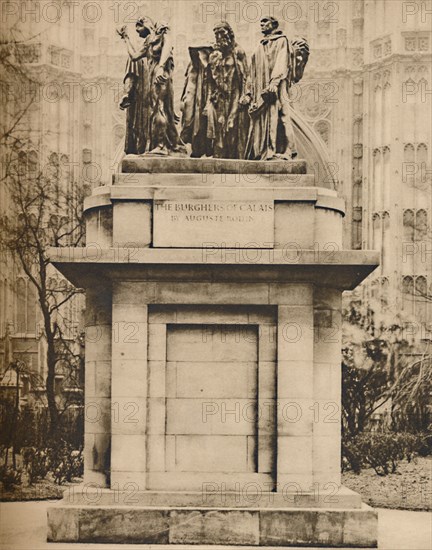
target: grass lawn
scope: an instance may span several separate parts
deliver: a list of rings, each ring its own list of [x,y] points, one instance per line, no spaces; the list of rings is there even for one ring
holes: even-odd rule
[[[48,475],[46,479],[38,482],[33,485],[28,485],[25,480],[23,484],[11,490],[6,491],[0,482],[0,501],[5,502],[23,501],[42,500],[57,500],[62,498],[64,493],[69,487],[81,482],[82,482],[82,479],[77,478],[74,483],[66,483],[63,485],[57,485]]]
[[[432,510],[432,457],[419,457],[413,462],[409,463],[405,461],[399,464],[397,472],[384,477],[378,476],[373,469],[365,469],[358,475],[351,472],[345,472],[342,476],[342,484],[359,493],[362,497],[364,502],[374,507],[410,510]]]
[[[401,462],[397,472],[384,477],[377,475],[373,469],[365,469],[358,475],[351,472],[345,472],[342,476],[342,483],[362,496],[364,502],[374,507],[409,510],[432,510],[432,457],[423,458],[419,457],[412,463]],[[74,483],[67,483],[60,486],[56,484],[49,478],[30,486],[24,481],[23,485],[11,491],[4,491],[0,483],[0,501],[56,500],[62,498],[64,492],[71,486],[83,480],[77,478]]]

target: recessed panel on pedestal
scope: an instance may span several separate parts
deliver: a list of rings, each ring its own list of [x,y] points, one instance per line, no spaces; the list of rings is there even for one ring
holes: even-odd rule
[[[256,472],[257,414],[257,349],[258,339],[256,326],[247,327],[215,325],[170,325],[167,332],[167,402],[166,435],[174,439],[166,457],[169,470],[188,472]],[[168,453],[174,453],[176,457],[170,457]]]
[[[148,488],[155,490],[180,490],[184,487],[193,490],[201,490],[203,483],[223,484],[233,490],[239,485],[258,482],[269,491],[274,485],[274,443],[276,435],[274,404],[275,392],[275,375],[274,350],[276,343],[270,334],[274,316],[257,308],[214,306],[198,306],[192,307],[178,306],[161,308],[157,306],[151,308],[149,316],[149,374],[150,378],[148,420]]]

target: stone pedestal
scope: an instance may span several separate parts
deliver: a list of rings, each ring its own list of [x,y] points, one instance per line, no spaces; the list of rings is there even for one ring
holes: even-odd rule
[[[87,289],[85,484],[48,511],[48,539],[54,541],[264,545],[377,546],[377,514],[340,483],[341,347],[341,291],[354,288],[379,264],[376,252],[342,250],[343,202],[333,190],[306,173],[306,163],[211,161],[126,157],[122,172],[112,185],[96,189],[86,203],[87,243],[85,248],[52,250],[52,262],[73,284]]]

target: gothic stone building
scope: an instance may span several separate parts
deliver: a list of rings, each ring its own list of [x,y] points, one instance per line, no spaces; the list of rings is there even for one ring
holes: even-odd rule
[[[222,20],[228,20],[234,29],[237,41],[250,56],[260,37],[259,18],[273,10],[288,35],[305,37],[310,44],[311,56],[301,86],[293,90],[293,106],[300,110],[328,146],[339,188],[346,201],[347,213],[344,224],[344,248],[381,250],[382,264],[361,289],[362,296],[374,299],[389,316],[400,312],[415,325],[424,340],[430,339],[432,282],[431,185],[431,38],[432,2],[405,2],[401,0],[337,0],[330,2],[307,0],[271,2],[170,0],[126,2],[82,2],[72,10],[73,3],[26,1],[21,11],[3,8],[2,17],[8,22],[15,18],[22,33],[26,64],[40,75],[43,93],[19,129],[27,137],[28,155],[37,155],[44,162],[53,159],[66,167],[63,186],[73,181],[95,187],[109,181],[122,155],[126,115],[118,108],[126,59],[124,45],[115,33],[115,28],[127,23],[134,36],[133,22],[140,14],[149,14],[156,20],[168,21],[173,31],[175,48],[175,93],[178,111],[188,59],[188,46],[211,43],[213,25]],[[3,257],[0,285],[1,346],[0,355],[1,367],[5,368],[4,339],[7,328],[11,336],[13,350],[44,375],[44,344],[34,290],[28,280]],[[78,326],[82,304],[73,302],[66,313],[73,325]],[[2,190],[2,208],[7,208],[7,198]]]

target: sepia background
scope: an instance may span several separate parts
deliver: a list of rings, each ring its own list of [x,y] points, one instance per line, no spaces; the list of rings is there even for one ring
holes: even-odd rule
[[[250,55],[260,37],[259,18],[274,9],[289,37],[303,36],[310,42],[311,56],[300,88],[293,92],[294,102],[318,132],[328,147],[338,180],[338,190],[346,201],[347,214],[344,223],[344,248],[382,250],[382,263],[361,291],[377,299],[388,312],[403,311],[424,328],[417,328],[430,334],[432,269],[430,222],[431,214],[431,47],[430,19],[416,4],[393,0],[361,0],[325,2],[301,0],[294,2],[195,1],[121,2],[69,2],[46,2],[2,2],[2,17],[19,46],[19,61],[29,74],[37,76],[41,90],[13,131],[22,138],[22,155],[37,163],[60,162],[63,186],[74,182],[95,187],[108,183],[121,156],[125,129],[125,114],[118,108],[126,60],[126,49],[114,29],[128,23],[133,38],[135,18],[143,14],[169,22],[175,41],[175,95],[178,112],[188,58],[188,46],[212,43],[212,25],[224,18],[232,24],[238,42]],[[43,332],[40,327],[35,290],[18,268],[14,268],[3,254],[0,284],[0,336],[4,345],[0,348],[1,367],[5,365],[4,337],[8,328],[13,353],[25,358],[40,374],[44,374]],[[3,88],[3,99],[16,104],[18,111],[29,100],[33,83],[27,83],[27,89],[13,82],[9,89]],[[71,300],[63,314],[68,317],[70,329],[76,332],[80,323],[81,300]],[[2,210],[8,210],[8,196],[2,185],[0,201]]]
[[[0,396],[2,421],[13,426],[16,419],[5,412],[11,399],[20,411],[49,408],[51,391],[51,412],[70,419],[70,445],[79,447],[82,435],[85,300],[83,294],[64,282],[47,260],[47,246],[84,244],[81,210],[82,197],[100,185],[109,185],[123,155],[125,113],[119,109],[127,52],[115,29],[126,24],[133,38],[135,20],[144,14],[169,24],[174,40],[176,110],[180,113],[184,77],[189,61],[188,46],[213,43],[212,25],[226,19],[249,58],[261,37],[259,19],[269,13],[279,18],[288,37],[305,37],[312,50],[303,81],[292,90],[293,108],[300,110],[328,147],[338,191],[346,203],[343,243],[345,249],[380,250],[382,257],[381,265],[356,292],[346,296],[348,322],[366,332],[347,331],[352,347],[385,341],[386,352],[380,355],[369,347],[357,362],[383,367],[389,378],[373,380],[376,399],[367,420],[378,425],[391,411],[391,403],[402,403],[409,393],[422,385],[421,404],[421,412],[409,410],[412,425],[426,430],[430,420],[430,348],[432,337],[432,262],[431,61],[432,55],[431,2],[409,2],[398,0],[203,1],[187,0],[129,1],[35,1],[1,1],[1,153],[0,220],[17,211],[17,187],[35,189],[48,184],[50,195],[26,195],[24,207],[36,201],[45,208],[42,222],[28,218],[25,235],[34,250],[22,261],[15,253],[24,241],[3,222],[0,255]],[[387,381],[416,361],[422,368],[394,395],[388,396]],[[329,242],[327,252],[334,250],[334,244]],[[38,237],[27,237],[34,230]],[[7,447],[11,439],[0,442]]]

